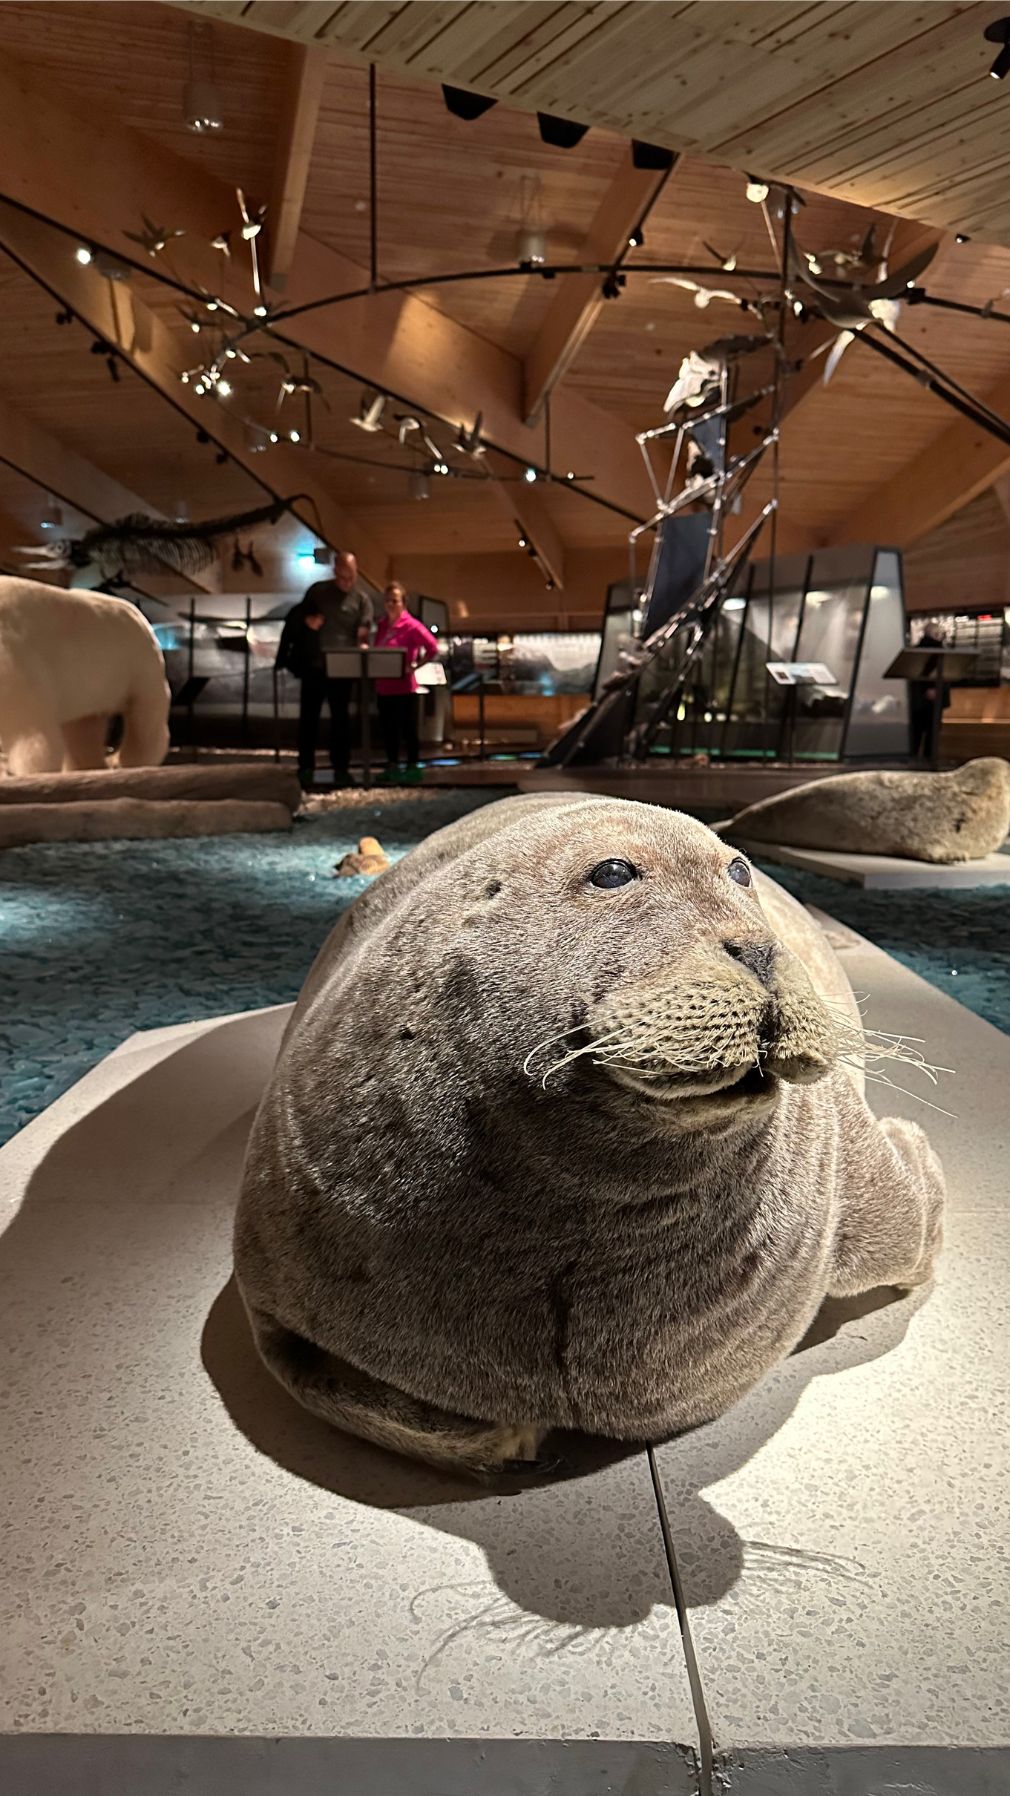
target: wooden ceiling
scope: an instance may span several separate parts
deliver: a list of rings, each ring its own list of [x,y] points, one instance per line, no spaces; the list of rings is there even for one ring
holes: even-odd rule
[[[739,169],[754,162],[726,132],[729,94],[737,133],[794,129],[810,171],[797,231],[810,251],[853,246],[873,219],[914,204],[916,218],[965,223],[926,188],[956,181],[938,128],[915,164],[916,188],[896,189],[898,157],[881,140],[870,172],[852,160],[865,92],[875,94],[873,142],[894,121],[893,142],[913,143],[909,107],[934,63],[943,64],[961,107],[950,155],[966,156],[984,116],[995,168],[995,101],[1010,105],[1010,87],[978,79],[981,28],[997,9],[973,6],[615,6],[269,5],[0,3],[0,80],[40,124],[37,144],[0,143],[0,196],[126,255],[142,209],[188,236],[129,280],[130,305],[158,323],[177,367],[201,356],[166,275],[232,284],[249,309],[248,257],[240,244],[227,271],[207,246],[213,230],[237,226],[236,185],[258,202],[274,189],[290,78],[277,38],[233,21],[330,43],[305,178],[299,245],[285,300],[341,290],[369,261],[368,56],[378,60],[378,264],[385,282],[512,266],[523,208],[538,207],[553,259],[577,260],[601,206],[628,165],[628,133],[688,148],[647,219],[645,245],[629,256],[627,287],[598,313],[554,397],[554,466],[597,476],[586,488],[536,487],[542,527],[582,569],[591,550],[615,577],[631,521],[648,503],[633,433],[655,424],[681,356],[719,335],[754,325],[732,302],[697,307],[690,292],[634,271],[645,261],[711,265],[711,286],[723,284],[709,247],[766,270],[773,257],[761,209],[747,202]],[[56,325],[57,291],[90,319],[83,273],[72,268],[72,239],[52,235],[43,289],[26,269],[0,254],[0,303],[11,353],[0,368],[0,403],[66,451],[71,474],[33,453],[31,467],[0,465],[0,532],[35,530],[49,489],[91,513],[101,509],[81,462],[119,489],[158,511],[213,515],[257,504],[265,492],[313,489],[419,582],[426,558],[466,557],[468,589],[479,594],[481,557],[515,556],[517,590],[544,594],[516,541],[527,503],[517,457],[546,462],[545,428],[522,426],[521,377],[563,283],[525,274],[424,288],[413,309],[385,313],[394,363],[378,358],[363,301],[313,316],[311,371],[323,390],[313,402],[314,447],[255,457],[242,453],[242,418],[285,430],[302,421],[302,400],[278,401],[279,365],[259,358],[237,370],[234,397],[201,413],[187,390],[123,356],[114,385],[85,324]],[[827,388],[815,383],[785,423],[780,464],[786,540],[842,541],[869,501],[950,430],[953,415],[928,393],[855,342]],[[1010,330],[923,307],[905,310],[898,331],[979,395],[1010,383]],[[931,293],[983,304],[1010,290],[1010,249],[981,238],[1010,231],[1010,221],[957,247],[947,235],[928,283]],[[396,394],[389,413],[418,415],[454,470],[423,503],[411,497],[412,443],[354,427],[363,391],[377,384]],[[224,130],[194,137],[181,118],[189,58],[211,69],[224,104]],[[444,76],[509,98],[472,124],[449,116],[436,83]],[[570,152],[543,145],[530,112],[538,107],[587,119],[597,126]],[[451,451],[454,426],[482,410],[493,447],[478,465]],[[849,162],[813,163],[815,81],[823,144],[849,138]],[[950,514],[980,490],[961,476],[950,466]],[[289,530],[267,577],[292,580]],[[421,352],[429,318],[450,397],[440,404],[440,364]],[[18,242],[18,214],[0,205],[0,244]],[[58,127],[60,98],[82,120],[80,137]],[[793,164],[763,160],[757,173],[793,175]],[[279,346],[266,332],[246,344],[260,356]],[[674,92],[679,137],[661,124]]]
[[[683,3],[473,4],[356,0],[334,5],[265,0],[188,0],[189,9],[304,42],[324,43],[421,80],[443,81],[501,99],[517,109],[550,113],[812,188],[836,197],[1010,244],[1006,89],[986,79],[996,48],[982,38],[985,25],[1006,15],[1004,7],[890,0],[886,3]]]

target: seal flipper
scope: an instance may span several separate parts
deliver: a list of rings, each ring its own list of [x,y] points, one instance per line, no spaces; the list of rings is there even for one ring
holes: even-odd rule
[[[532,1425],[493,1424],[443,1411],[371,1376],[322,1349],[260,1310],[248,1312],[257,1347],[271,1373],[300,1404],[327,1422],[382,1447],[470,1477],[493,1478],[514,1468],[523,1473],[535,1460],[548,1429]]]

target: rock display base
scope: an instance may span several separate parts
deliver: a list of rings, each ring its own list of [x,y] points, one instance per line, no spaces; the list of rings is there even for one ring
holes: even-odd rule
[[[84,801],[65,803],[8,804],[0,806],[0,848],[50,841],[90,841],[117,838],[121,839],[198,837],[292,829],[292,814],[286,806],[277,802],[224,799],[198,801],[176,800],[154,801],[136,798],[114,798],[104,802]]]
[[[209,764],[180,764],[134,769],[109,768],[101,770],[0,778],[0,806],[107,802],[126,798],[153,801],[199,801],[234,800],[283,804],[291,813],[298,809],[302,798],[295,768],[271,761]]]

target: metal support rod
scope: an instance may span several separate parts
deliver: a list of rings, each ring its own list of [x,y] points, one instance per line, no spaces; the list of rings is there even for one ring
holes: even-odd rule
[[[243,742],[247,744],[249,735],[249,718],[248,714],[250,683],[250,660],[251,596],[246,594],[245,607],[245,623],[242,697],[242,713],[241,730]]]
[[[378,284],[378,207],[377,182],[377,72],[375,63],[369,63],[369,201],[370,223],[370,291],[374,292]]]

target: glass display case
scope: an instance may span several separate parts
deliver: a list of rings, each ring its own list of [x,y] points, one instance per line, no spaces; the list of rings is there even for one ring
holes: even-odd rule
[[[908,698],[906,684],[883,677],[906,639],[900,555],[895,552],[867,546],[817,551],[809,555],[776,557],[773,573],[769,561],[753,561],[742,568],[709,623],[703,643],[689,663],[685,660],[687,632],[677,632],[644,667],[621,723],[624,737],[661,715],[661,726],[647,731],[651,753],[716,758],[790,758],[810,761],[904,757],[909,751]],[[611,589],[603,631],[602,678],[617,666],[620,636],[634,633],[635,612],[627,590]],[[767,671],[770,662],[820,663],[832,679],[798,686],[780,686]],[[594,746],[590,758],[606,758],[621,748]]]

